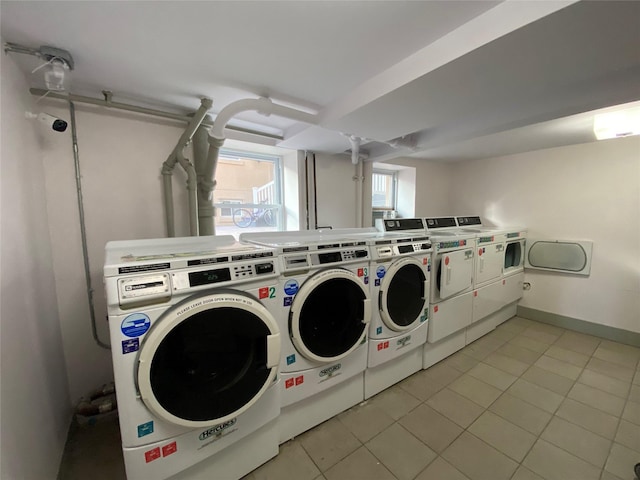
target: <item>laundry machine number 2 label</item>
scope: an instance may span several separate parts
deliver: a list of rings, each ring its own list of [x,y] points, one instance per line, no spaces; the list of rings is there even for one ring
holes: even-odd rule
[[[275,298],[276,296],[276,288],[274,287],[261,287],[259,290],[259,299],[270,298]]]

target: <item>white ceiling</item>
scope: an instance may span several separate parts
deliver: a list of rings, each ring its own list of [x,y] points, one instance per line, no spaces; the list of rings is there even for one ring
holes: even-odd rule
[[[102,99],[101,90],[111,90],[116,101],[181,112],[196,110],[203,95],[213,99],[212,115],[237,99],[268,96],[275,102],[319,112],[317,125],[312,126],[277,117],[248,112],[233,118],[232,124],[282,136],[281,147],[337,153],[347,151],[349,143],[342,133],[360,136],[370,159],[381,160],[402,156],[448,160],[481,157],[593,140],[589,120],[559,119],[605,107],[640,100],[640,2],[508,1],[211,1],[205,2],[89,1],[0,1],[1,40],[31,46],[50,45],[69,50],[75,59],[71,92]],[[27,74],[37,59],[12,53]]]

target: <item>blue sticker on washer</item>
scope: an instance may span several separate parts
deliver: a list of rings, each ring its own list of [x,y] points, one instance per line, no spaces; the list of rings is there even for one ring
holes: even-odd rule
[[[386,271],[385,267],[381,265],[376,269],[376,274],[378,278],[382,278],[385,276],[386,272]]]
[[[376,328],[376,334],[382,334],[383,328],[379,326],[379,327]]]
[[[291,279],[286,282],[284,286],[284,290],[286,294],[291,296],[296,294],[299,289],[299,285],[296,279]]]
[[[150,327],[150,320],[148,316],[142,313],[135,313],[126,317],[123,321],[121,325],[121,330],[123,334],[129,337],[138,337],[142,335],[147,332]]]
[[[150,434],[154,432],[154,421],[150,421],[143,424],[137,426],[138,438],[142,437]]]
[[[293,298],[293,297],[288,296],[290,297],[283,297],[283,306],[291,306]]]
[[[370,277],[366,276],[364,278],[364,284],[367,285],[369,284],[369,278]]]
[[[374,280],[374,285],[376,286],[380,286],[381,282],[379,278],[378,278]]]
[[[133,352],[139,350],[139,341],[138,337],[133,339],[123,340],[122,343],[122,353],[125,354]]]
[[[287,366],[288,365],[290,365],[296,362],[296,358],[295,354],[292,354],[286,357]]]

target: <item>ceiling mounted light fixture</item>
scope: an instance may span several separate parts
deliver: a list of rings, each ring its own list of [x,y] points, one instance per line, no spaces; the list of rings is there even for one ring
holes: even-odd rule
[[[32,73],[42,70],[45,85],[48,90],[53,91],[60,92],[69,90],[70,71],[74,70],[74,62],[70,53],[66,50],[48,46],[42,46],[38,48],[32,48],[13,43],[7,42],[4,46],[5,53],[10,52],[20,53],[35,56],[45,61],[45,63],[35,68]]]
[[[594,132],[597,139],[601,140],[636,135],[640,135],[640,107],[615,111],[594,115]]]

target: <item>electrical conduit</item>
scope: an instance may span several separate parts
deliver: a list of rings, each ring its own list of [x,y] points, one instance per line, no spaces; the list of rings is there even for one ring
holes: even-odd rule
[[[362,219],[363,199],[363,163],[360,157],[360,146],[361,138],[350,134],[348,137],[351,145],[351,158],[352,162],[355,166],[355,174],[353,179],[356,183],[356,207],[355,211],[356,217],[356,227],[362,227],[363,223]]]

